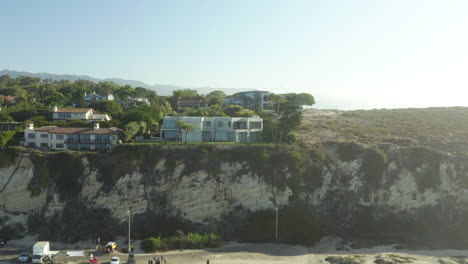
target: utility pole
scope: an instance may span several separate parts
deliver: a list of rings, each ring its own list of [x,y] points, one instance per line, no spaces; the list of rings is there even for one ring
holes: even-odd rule
[[[131,250],[131,245],[130,236],[131,224],[130,220],[131,222],[131,216],[129,208],[127,211],[128,211],[128,251],[130,254]]]
[[[276,226],[275,231],[275,240],[277,240],[278,236],[278,209],[279,208],[275,207],[276,215],[276,224],[275,228]]]

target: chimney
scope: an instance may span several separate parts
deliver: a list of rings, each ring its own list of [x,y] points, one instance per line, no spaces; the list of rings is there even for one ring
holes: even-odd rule
[[[100,129],[99,123],[94,123],[94,128],[95,130]]]
[[[58,111],[58,107],[56,106],[53,107],[53,112],[57,112]]]
[[[34,129],[34,125],[35,124],[31,123],[26,125],[26,129],[30,129],[33,130]]]

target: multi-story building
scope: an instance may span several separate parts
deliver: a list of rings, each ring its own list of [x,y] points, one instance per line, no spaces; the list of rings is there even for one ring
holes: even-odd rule
[[[89,104],[96,101],[105,100],[113,100],[116,98],[110,93],[105,94],[107,95],[99,95],[94,92],[89,94],[85,93],[84,98],[85,103]]]
[[[107,121],[112,120],[110,116],[106,114],[97,114],[95,110],[91,108],[59,108],[55,106],[52,111],[52,115],[53,121],[68,120],[74,119],[83,120],[90,122],[103,121]]]
[[[200,117],[178,116],[165,116],[163,122],[163,126],[161,129],[161,138],[165,141],[176,141],[179,136],[181,141],[185,141],[186,135],[186,131],[180,130],[177,126],[177,122],[181,120],[192,126],[192,131],[187,134],[187,142],[261,142],[263,134],[263,119],[259,117],[253,117],[249,118],[245,117]]]
[[[11,131],[16,130],[16,128],[22,124],[21,122],[0,122],[0,131]]]
[[[270,92],[264,91],[249,91],[243,92],[238,93],[236,97],[223,98],[223,104],[228,105],[232,104],[235,105],[240,105],[246,108],[251,109],[256,109],[254,108],[263,109],[271,109],[271,103],[269,100]]]
[[[207,108],[208,106],[208,101],[204,100],[178,100],[177,105],[177,106],[179,109],[186,108]]]
[[[65,127],[47,126],[35,128],[33,124],[27,124],[24,132],[25,138],[24,143],[25,147],[60,150],[78,150],[82,151],[103,150],[109,150],[117,144],[121,131],[122,130],[114,127],[108,128],[100,128],[99,123],[95,123],[93,128],[73,128]]]

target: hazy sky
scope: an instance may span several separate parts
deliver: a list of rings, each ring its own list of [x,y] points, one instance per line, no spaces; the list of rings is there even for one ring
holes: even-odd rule
[[[151,84],[171,84],[190,87],[207,86],[262,89],[275,91],[308,92],[316,96],[320,107],[360,108],[445,106],[458,105],[468,106],[468,1],[433,0],[302,0],[189,0],[185,1],[127,0],[39,0],[2,0],[0,14],[1,35],[0,40],[0,69],[67,74],[84,74],[99,78],[113,77],[138,80]]]

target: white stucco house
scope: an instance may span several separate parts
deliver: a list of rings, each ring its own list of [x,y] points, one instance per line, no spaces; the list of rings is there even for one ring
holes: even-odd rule
[[[82,120],[90,122],[101,121],[110,121],[111,117],[106,114],[97,114],[95,110],[91,108],[59,108],[55,106],[52,111],[52,118],[54,122],[62,120],[70,120],[75,119]]]
[[[83,151],[102,150],[109,150],[117,144],[121,131],[122,130],[114,127],[108,128],[100,128],[99,123],[95,123],[93,128],[73,128],[67,127],[47,126],[35,128],[33,124],[27,124],[24,132],[25,136],[24,145],[25,147],[46,149],[63,150],[79,150]]]
[[[178,116],[166,116],[163,120],[163,126],[161,129],[161,138],[165,141],[176,141],[179,136],[181,136],[181,141],[185,141],[185,131],[180,135],[179,130],[177,127],[177,121],[181,120],[191,125],[194,131],[188,133],[188,142],[261,142],[263,137],[263,119],[259,117],[200,117]]]
[[[99,95],[94,92],[89,94],[85,93],[84,98],[85,103],[89,104],[96,101],[105,100],[109,100],[111,101],[115,99],[115,97],[110,93],[108,93],[104,95]]]

